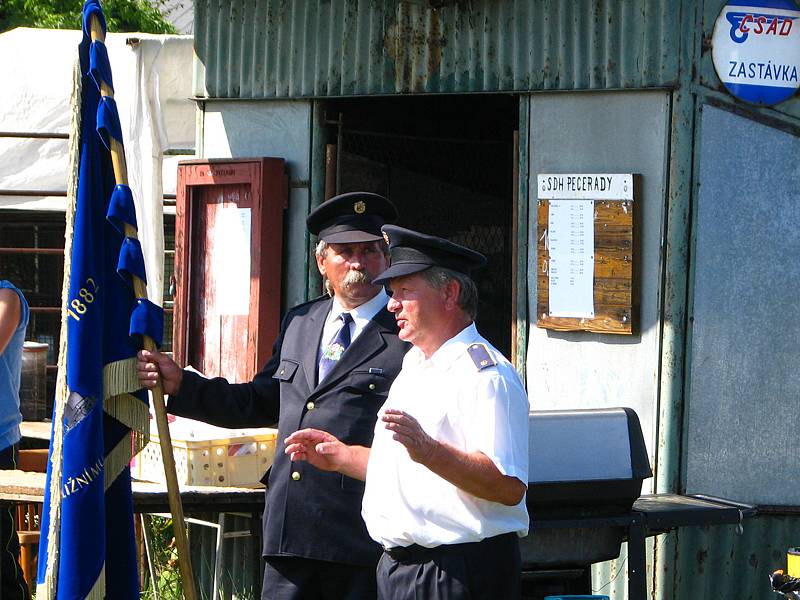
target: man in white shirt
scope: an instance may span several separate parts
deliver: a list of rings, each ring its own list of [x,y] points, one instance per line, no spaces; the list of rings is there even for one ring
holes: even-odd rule
[[[286,452],[294,460],[305,460],[322,469],[336,471],[367,482],[361,512],[371,537],[385,549],[377,568],[378,597],[384,600],[420,598],[516,598],[520,596],[518,536],[526,536],[529,522],[524,499],[528,477],[528,399],[513,366],[477,332],[474,323],[478,293],[468,273],[485,263],[483,255],[440,238],[388,225],[381,228],[388,237],[392,266],[375,279],[388,284],[391,297],[387,306],[399,325],[399,339],[413,344],[379,414],[372,448],[345,444],[329,433],[314,429],[301,430],[286,438]]]

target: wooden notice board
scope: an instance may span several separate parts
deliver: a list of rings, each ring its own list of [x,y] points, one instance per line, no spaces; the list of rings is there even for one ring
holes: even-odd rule
[[[586,331],[629,335],[638,332],[639,295],[637,287],[636,216],[636,177],[632,174],[546,174],[538,176],[537,278],[537,327],[562,331]]]
[[[190,365],[209,376],[223,376],[233,383],[250,381],[269,358],[280,324],[283,218],[288,202],[288,179],[284,160],[280,158],[259,158],[190,160],[179,163],[176,211],[175,300],[173,347],[176,360],[181,366]]]

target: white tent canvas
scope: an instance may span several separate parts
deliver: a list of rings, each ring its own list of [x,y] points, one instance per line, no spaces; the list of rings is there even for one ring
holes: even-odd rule
[[[115,96],[119,111],[127,162],[129,183],[134,195],[143,249],[150,281],[148,287],[151,300],[161,305],[163,284],[163,195],[175,193],[177,156],[164,160],[165,150],[193,148],[195,125],[194,106],[190,99],[192,71],[192,38],[188,36],[170,36],[133,33],[112,34],[106,40],[113,72]],[[18,28],[0,35],[0,76],[6,84],[0,97],[0,133],[68,134],[73,71],[81,35],[79,31]],[[0,136],[0,209],[65,211],[65,196],[46,192],[65,192],[68,166],[68,141],[64,139],[35,139],[20,137],[4,137]],[[15,195],[14,191],[28,193]]]

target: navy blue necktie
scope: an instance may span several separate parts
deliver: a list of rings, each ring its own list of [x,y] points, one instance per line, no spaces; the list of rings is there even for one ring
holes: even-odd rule
[[[318,381],[322,382],[338,361],[351,342],[350,329],[350,323],[354,321],[352,317],[349,313],[345,312],[338,316],[343,322],[341,327],[331,342],[323,347],[319,363],[318,374]]]

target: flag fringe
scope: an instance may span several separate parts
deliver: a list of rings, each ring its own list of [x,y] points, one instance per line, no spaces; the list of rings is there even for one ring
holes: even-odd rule
[[[121,394],[105,400],[104,407],[105,412],[132,430],[133,442],[132,451],[129,447],[129,460],[146,446],[150,438],[149,433],[150,417],[147,405],[137,398],[129,394]]]
[[[104,407],[107,400],[115,396],[132,392],[139,390],[142,386],[139,382],[136,371],[136,356],[106,364],[103,369]],[[139,404],[144,404],[141,400]]]
[[[139,453],[149,441],[150,416],[147,403],[130,394],[142,388],[136,373],[136,358],[132,357],[106,364],[103,371],[104,383],[104,411],[111,416],[133,430],[133,448],[129,455],[128,460],[134,455]]]
[[[65,214],[66,221],[64,255],[64,277],[62,287],[62,303],[58,369],[56,388],[56,402],[53,418],[54,425],[51,446],[50,508],[48,534],[47,563],[44,581],[37,588],[37,600],[52,600],[56,598],[57,580],[57,570],[60,541],[60,518],[62,494],[61,486],[63,463],[62,453],[63,437],[63,418],[68,392],[66,381],[67,325],[68,314],[66,310],[69,299],[71,256],[73,241],[73,223],[76,209],[78,177],[80,165],[80,140],[82,85],[80,63],[77,56],[73,68],[73,87],[71,97],[71,122],[69,138],[69,149],[70,165],[67,182],[67,200]]]

